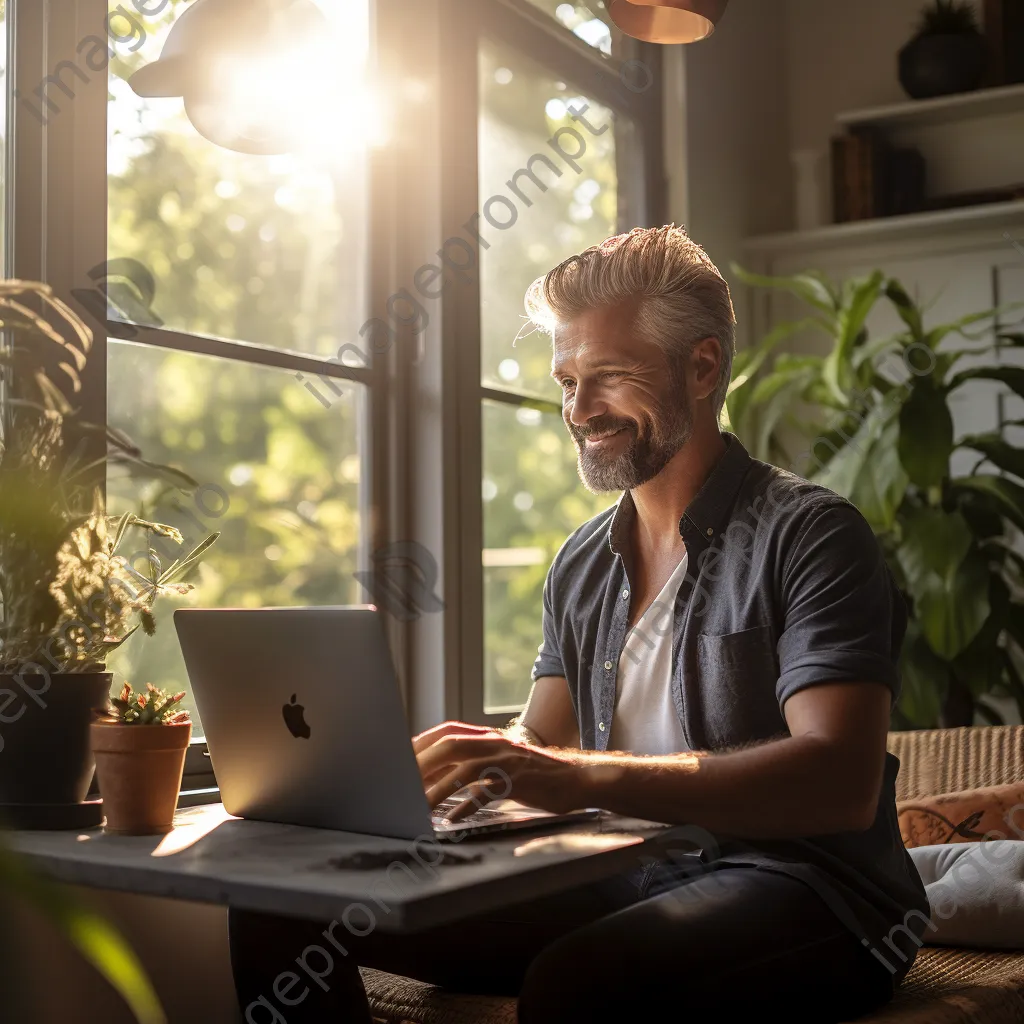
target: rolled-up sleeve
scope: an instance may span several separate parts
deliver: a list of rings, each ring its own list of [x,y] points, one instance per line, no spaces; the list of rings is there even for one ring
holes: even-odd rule
[[[543,590],[543,610],[542,619],[543,639],[533,666],[531,674],[534,681],[541,677],[552,676],[565,676],[565,670],[560,650],[557,621],[554,609],[555,569],[558,558],[548,571]]]
[[[783,624],[777,647],[780,673],[776,691],[780,707],[796,692],[819,683],[844,681],[877,682],[890,687],[894,703],[900,693],[899,653],[906,624],[906,610],[902,598],[891,577],[876,537],[860,513],[849,503],[831,503],[810,512],[788,554],[782,576]]]

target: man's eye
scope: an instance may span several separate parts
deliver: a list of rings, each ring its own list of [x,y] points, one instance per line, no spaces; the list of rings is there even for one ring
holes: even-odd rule
[[[614,379],[622,377],[625,373],[622,371],[607,371],[602,373],[602,378],[607,380],[608,379]]]
[[[560,387],[564,390],[568,390],[572,389],[575,385],[575,381],[567,378],[560,381],[559,382]]]

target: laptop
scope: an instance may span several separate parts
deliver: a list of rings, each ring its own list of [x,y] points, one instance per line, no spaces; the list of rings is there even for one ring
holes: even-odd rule
[[[482,807],[463,820],[449,824],[444,817],[457,800],[449,800],[432,812],[424,791],[389,650],[381,612],[372,606],[352,607],[237,609],[177,609],[174,622],[225,810],[238,817],[407,839],[429,836],[460,840],[470,834],[547,826],[597,817],[595,807],[558,815],[505,800]]]

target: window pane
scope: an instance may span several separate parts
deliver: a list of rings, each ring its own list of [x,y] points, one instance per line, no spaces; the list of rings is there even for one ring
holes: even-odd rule
[[[501,224],[517,216],[504,235],[481,220],[481,235],[491,246],[481,249],[482,378],[486,385],[538,394],[560,401],[558,389],[550,379],[550,346],[547,337],[537,333],[515,340],[524,323],[523,297],[530,283],[562,259],[583,248],[599,242],[616,232],[618,202],[615,141],[623,120],[570,83],[559,80],[540,65],[503,44],[484,40],[480,51],[481,101],[479,132],[480,160],[480,194],[485,214],[489,197],[499,197],[492,206],[493,217]],[[563,126],[578,134],[562,133],[557,140],[564,153],[577,154],[578,173],[548,142]],[[536,180],[519,173],[534,154],[541,154],[550,166],[539,159],[531,162]],[[568,106],[580,112],[595,132],[572,120]],[[514,180],[522,195],[517,195],[507,183]]]
[[[548,14],[578,37],[588,44],[608,54],[617,53],[624,37],[611,21],[604,0],[592,0],[588,3],[568,3],[563,0],[528,0],[531,4]]]
[[[308,62],[315,73],[333,76],[319,88],[305,88],[294,113],[297,123],[308,126],[308,143],[295,153],[268,156],[237,153],[205,140],[187,120],[181,98],[141,99],[126,82],[134,70],[158,57],[171,25],[189,5],[180,0],[173,1],[155,18],[134,17],[145,29],[120,46],[115,40],[109,74],[108,221],[110,259],[130,257],[149,269],[155,281],[155,295],[126,316],[184,331],[332,356],[344,342],[361,343],[357,328],[364,322],[368,193],[365,155],[370,138],[379,126],[366,108],[371,100],[363,80],[368,41],[367,0],[319,0],[318,5],[330,19],[337,60]],[[115,30],[128,34],[120,20]]]
[[[170,493],[152,483],[112,476],[108,483],[110,514],[143,508],[145,517],[177,527],[192,546],[212,532],[223,531],[191,579],[197,589],[184,598],[161,596],[156,603],[157,632],[152,638],[137,632],[115,655],[110,666],[119,679],[185,689],[187,680],[170,614],[176,605],[255,607],[360,603],[366,598],[354,577],[361,534],[361,463],[364,387],[339,380],[341,394],[327,412],[300,387],[291,373],[125,342],[110,342],[108,375],[110,423],[128,434],[151,460],[180,466],[202,485],[195,496]],[[122,554],[144,549],[145,539],[137,536]],[[175,553],[169,544],[164,566]]]
[[[577,476],[575,448],[559,416],[487,400],[483,404],[484,477],[483,482],[484,520],[485,661],[484,706],[488,714],[523,705],[531,687],[530,672],[542,635],[542,589],[547,570],[557,550],[575,528],[614,502],[616,496],[591,494],[584,489]]]

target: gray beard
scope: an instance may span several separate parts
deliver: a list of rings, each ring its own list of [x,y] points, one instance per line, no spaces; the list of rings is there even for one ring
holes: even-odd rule
[[[569,427],[578,455],[578,473],[585,487],[593,493],[633,490],[657,476],[693,435],[693,418],[691,410],[684,400],[683,406],[663,406],[659,411],[658,422],[646,420],[644,437],[640,437],[637,422],[616,420],[596,421],[586,428]],[[610,456],[586,447],[585,442],[588,436],[605,433],[618,426],[625,427],[632,435],[627,447],[618,455]]]

